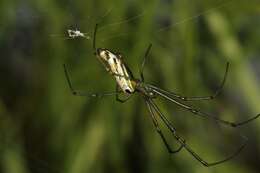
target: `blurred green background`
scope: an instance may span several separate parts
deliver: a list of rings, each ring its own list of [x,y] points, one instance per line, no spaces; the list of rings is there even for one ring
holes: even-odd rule
[[[242,127],[233,129],[197,117],[165,101],[159,99],[157,102],[160,108],[176,127],[178,131],[187,141],[191,147],[207,161],[214,161],[224,158],[236,150],[242,142],[241,133],[249,138],[247,147],[233,160],[211,168],[205,168],[184,150],[176,155],[169,155],[159,136],[155,131],[144,102],[141,97],[137,95],[124,104],[117,102],[114,97],[107,97],[103,99],[76,97],[71,94],[67,85],[62,67],[63,62],[68,64],[75,88],[92,92],[115,90],[115,81],[104,69],[93,54],[92,46],[93,30],[96,23],[100,26],[97,36],[97,46],[121,52],[136,77],[139,77],[138,70],[149,42],[153,44],[145,69],[146,82],[189,96],[210,95],[217,88],[224,74],[226,61],[231,63],[230,70],[224,90],[216,100],[196,102],[194,105],[221,118],[232,121],[244,120],[260,112],[260,86],[260,4],[259,0],[195,0],[148,0],[144,1],[96,0],[64,0],[30,0],[24,1],[0,0],[0,75],[1,79],[0,92],[0,173],[84,173],[115,172],[126,173],[131,172],[168,173],[172,172],[257,173],[260,169],[260,119]],[[66,39],[66,29],[77,29],[87,33],[91,39]],[[165,127],[161,124],[163,131],[174,148],[177,144]]]

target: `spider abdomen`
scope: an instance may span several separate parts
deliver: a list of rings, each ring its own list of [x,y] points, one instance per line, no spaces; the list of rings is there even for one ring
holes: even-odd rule
[[[129,69],[128,69],[123,61],[122,57],[120,54],[116,54],[107,49],[106,49],[101,48],[97,49],[97,57],[102,63],[109,72],[115,77],[117,84],[122,91],[129,94],[134,92],[135,90],[135,88],[132,75]]]

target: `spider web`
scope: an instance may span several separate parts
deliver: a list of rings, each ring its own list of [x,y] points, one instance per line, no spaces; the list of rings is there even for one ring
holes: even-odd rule
[[[163,26],[157,29],[156,30],[154,33],[159,33],[172,29],[177,26],[188,22],[194,22],[198,20],[201,17],[216,10],[224,8],[224,7],[232,5],[232,4],[234,1],[235,0],[231,0],[227,1],[224,1],[218,2],[207,9],[190,16],[183,19],[177,19],[177,22],[172,23],[167,26]],[[135,15],[134,16],[121,21],[114,22],[100,27],[99,30],[100,31],[107,29],[110,27],[115,27],[115,26],[124,24],[132,21],[137,20],[143,17],[145,17],[146,14],[147,16],[147,12],[145,10],[140,13]],[[123,33],[111,34],[111,35],[106,37],[101,40],[103,42],[112,39],[129,35],[132,32],[121,32]]]
[[[184,23],[189,22],[195,21],[199,18],[206,14],[207,14],[215,10],[217,10],[227,6],[234,2],[234,0],[229,0],[231,1],[223,1],[219,2],[206,10],[200,12],[196,14],[186,18],[180,20],[167,26],[162,27],[156,30],[156,33],[164,32]],[[142,11],[142,12],[135,15],[129,18],[120,21],[116,21],[102,26],[99,29],[99,31],[105,30],[112,27],[116,27],[116,26],[125,24],[129,22],[137,20],[147,15],[147,11]],[[37,157],[33,156],[28,156],[30,161],[31,160],[32,160],[39,170],[51,170],[51,172],[61,172],[63,171],[59,168],[51,166],[50,165],[47,161],[42,160]],[[114,35],[111,35],[101,40],[104,41],[119,37],[122,37],[127,35],[131,33],[132,32],[126,32],[122,33],[118,33]],[[113,12],[113,8],[110,8],[100,18],[100,20],[96,22],[98,23],[103,21],[102,20],[108,16]],[[64,37],[62,34],[53,34],[53,36]],[[80,28],[80,27],[76,29],[79,29],[81,32]],[[85,33],[83,30],[82,32]]]

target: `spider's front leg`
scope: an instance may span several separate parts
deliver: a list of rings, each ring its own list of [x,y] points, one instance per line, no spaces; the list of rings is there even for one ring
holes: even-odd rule
[[[146,102],[148,109],[154,125],[158,134],[159,134],[163,142],[167,149],[170,154],[178,153],[184,146],[182,143],[177,149],[173,150],[168,143],[162,131],[159,126],[159,124],[157,120],[154,112],[149,102],[149,101],[146,100],[145,102]]]
[[[140,71],[140,73],[141,81],[144,82],[144,77],[143,72],[146,60],[146,59],[148,56],[152,46],[152,44],[149,44],[148,48],[146,50],[145,57],[144,55],[143,61],[141,65],[141,67],[139,71]]]

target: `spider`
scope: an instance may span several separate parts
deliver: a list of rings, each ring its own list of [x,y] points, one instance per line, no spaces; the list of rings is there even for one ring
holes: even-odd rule
[[[188,101],[211,100],[217,97],[223,88],[224,84],[226,80],[229,67],[229,63],[227,61],[224,77],[221,83],[218,88],[213,95],[209,96],[193,97],[188,97],[180,95],[170,91],[165,90],[153,85],[146,83],[144,78],[143,71],[145,64],[147,58],[152,46],[152,44],[149,45],[146,51],[141,65],[140,72],[140,79],[134,77],[131,71],[128,67],[120,53],[115,53],[108,49],[104,48],[96,48],[96,38],[98,27],[97,23],[94,30],[93,42],[93,46],[94,54],[97,58],[104,66],[107,72],[109,72],[115,78],[116,82],[116,91],[112,92],[94,93],[82,92],[74,89],[71,82],[67,68],[65,64],[63,64],[65,75],[67,81],[70,89],[73,95],[80,96],[96,97],[100,98],[105,96],[109,96],[116,95],[116,100],[122,103],[126,102],[132,95],[136,93],[141,95],[145,102],[148,109],[149,114],[152,120],[154,126],[157,132],[161,138],[163,142],[169,153],[173,154],[185,149],[198,161],[204,166],[208,167],[220,164],[225,162],[231,159],[237,155],[245,146],[247,140],[233,153],[227,157],[221,160],[213,162],[209,162],[205,160],[200,156],[187,144],[185,139],[179,135],[175,127],[166,117],[160,110],[154,101],[155,99],[160,98],[166,99],[170,102],[175,104],[180,107],[196,115],[201,117],[210,119],[217,122],[234,128],[244,125],[258,118],[260,115],[260,113],[253,117],[244,121],[238,122],[232,122],[224,120],[212,115],[199,110],[183,102]],[[160,118],[164,124],[179,144],[179,147],[176,149],[172,149],[168,143],[163,133],[160,128],[157,118]],[[124,99],[119,98],[119,93],[124,93],[127,97]]]

